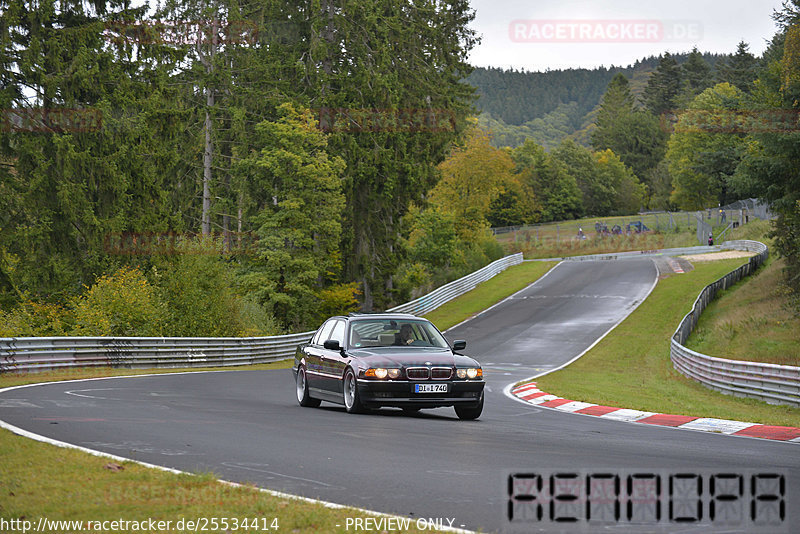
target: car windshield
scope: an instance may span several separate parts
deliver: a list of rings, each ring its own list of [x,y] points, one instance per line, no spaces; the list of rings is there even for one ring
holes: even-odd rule
[[[449,348],[448,343],[434,326],[428,321],[416,319],[365,319],[351,322],[349,344],[353,348],[385,346],[405,346],[426,347]]]

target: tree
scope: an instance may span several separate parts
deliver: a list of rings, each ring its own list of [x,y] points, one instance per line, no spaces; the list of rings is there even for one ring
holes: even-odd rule
[[[38,297],[55,299],[76,293],[96,277],[121,262],[104,253],[104,240],[109,234],[126,230],[160,230],[180,225],[180,210],[171,205],[174,188],[167,184],[176,158],[172,143],[183,135],[182,110],[166,78],[173,61],[156,47],[136,47],[108,40],[103,31],[106,19],[142,17],[145,8],[117,10],[118,4],[99,1],[95,3],[10,0],[4,4],[2,30],[2,60],[5,64],[3,96],[9,127],[0,132],[0,149],[6,163],[0,200],[0,239],[8,253],[19,261],[12,281],[19,290]]]
[[[723,83],[706,90],[695,98],[686,112],[680,116],[668,145],[666,157],[673,180],[672,200],[682,209],[696,210],[732,201],[729,191],[729,182],[738,164],[744,135],[738,132],[738,112],[741,108],[742,92],[729,84]]]
[[[512,157],[516,165],[516,171],[522,184],[532,190],[536,196],[540,211],[539,218],[544,222],[576,218],[584,212],[581,200],[581,192],[574,177],[569,174],[565,165],[553,156],[546,153],[543,148],[529,139],[521,146],[512,150]]]
[[[669,52],[665,52],[663,56],[660,56],[658,66],[655,71],[650,77],[644,91],[644,103],[647,110],[656,115],[677,110],[677,99],[681,89],[681,69],[674,58]]]
[[[454,214],[457,226],[462,237],[468,239],[475,238],[488,224],[487,218],[491,204],[498,196],[511,187],[514,163],[506,151],[492,147],[488,133],[477,128],[473,128],[468,133],[464,144],[455,148],[447,159],[440,164],[441,179],[430,193],[430,202],[444,210]]]
[[[730,83],[741,91],[746,93],[750,93],[752,89],[753,83],[757,76],[756,68],[757,64],[756,58],[748,51],[749,45],[743,41],[738,43],[736,53],[725,63],[719,66],[717,76],[718,81]]]
[[[574,177],[582,194],[582,203],[585,211],[583,215],[594,216],[602,216],[633,213],[641,208],[646,197],[646,189],[628,167],[609,149],[593,153],[571,141],[564,141],[551,156],[563,163],[570,175]]]
[[[237,174],[248,176],[252,195],[265,201],[255,219],[258,239],[255,257],[246,261],[245,289],[289,328],[306,328],[316,317],[315,306],[317,292],[327,283],[339,278],[341,271],[341,257],[339,249],[342,228],[341,219],[344,203],[342,176],[345,166],[342,158],[329,156],[326,136],[314,127],[311,112],[297,110],[289,103],[278,108],[283,117],[275,121],[265,121],[256,126],[257,143],[260,148],[236,165],[234,170]]]
[[[583,215],[592,216],[601,216],[608,215],[612,212],[615,192],[612,184],[602,179],[598,169],[597,161],[591,151],[569,140],[564,140],[551,155],[564,164],[569,174],[574,177],[582,195]]]
[[[610,82],[606,91],[602,98],[596,122],[597,128],[592,134],[592,145],[597,150],[608,148],[617,141],[617,133],[616,122],[622,117],[630,115],[634,110],[634,100],[630,91],[628,79],[619,72]]]
[[[772,210],[777,214],[773,229],[773,235],[778,252],[786,258],[785,278],[792,291],[796,305],[800,310],[800,135],[797,118],[800,111],[800,24],[788,25],[798,20],[798,5],[796,1],[784,3],[784,10],[776,15],[775,19],[786,24],[783,48],[780,60],[773,60],[761,74],[754,87],[750,115],[761,119],[750,129],[743,156],[733,178],[733,185],[740,194],[757,196],[769,202]]]
[[[642,208],[646,195],[646,188],[633,173],[612,151],[608,149],[594,154],[597,164],[597,181],[613,192],[610,208],[608,214],[628,214],[635,213]]]
[[[438,179],[436,167],[446,156],[451,144],[465,129],[474,90],[464,80],[471,70],[466,56],[477,41],[474,31],[468,26],[475,15],[466,0],[410,6],[407,2],[399,0],[347,0],[335,3],[329,0],[318,4],[310,3],[300,12],[300,20],[310,20],[307,49],[296,55],[293,65],[300,63],[304,70],[289,74],[301,98],[307,98],[310,106],[320,110],[323,127],[329,126],[331,151],[341,156],[347,164],[344,189],[346,200],[342,249],[346,279],[359,282],[363,290],[363,310],[389,307],[393,294],[393,276],[399,263],[397,251],[401,238],[401,219],[413,202],[421,202]]]
[[[592,134],[592,145],[596,151],[611,150],[621,159],[648,188],[648,197],[653,189],[649,182],[650,172],[664,156],[666,145],[667,133],[657,117],[648,112],[635,109],[627,80],[619,74],[612,81],[603,99],[597,117],[597,128]]]
[[[684,87],[682,99],[688,104],[694,97],[711,85],[711,68],[695,46],[687,59],[681,66],[681,75],[684,82]]]

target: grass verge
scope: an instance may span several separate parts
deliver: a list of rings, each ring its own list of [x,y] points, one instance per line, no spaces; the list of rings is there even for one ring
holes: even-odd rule
[[[786,261],[771,256],[764,267],[747,281],[719,294],[718,299],[712,302],[702,314],[697,327],[689,338],[687,346],[693,350],[716,357],[796,366],[800,365],[800,318],[792,310],[783,283],[783,271]]]
[[[760,401],[729,396],[712,391],[676,372],[670,363],[669,341],[681,319],[688,311],[702,288],[742,264],[743,260],[724,260],[715,262],[698,263],[690,273],[670,276],[661,280],[648,298],[608,336],[581,358],[564,369],[535,380],[543,391],[569,399],[654,412],[738,420],[765,424],[800,427],[800,409],[786,406],[773,406]]]
[[[0,518],[6,521],[29,521],[28,531],[35,529],[41,517],[51,521],[82,521],[84,528],[50,523],[42,527],[41,532],[79,532],[83,530],[104,530],[108,532],[191,532],[195,531],[226,532],[287,532],[298,533],[347,532],[347,519],[372,517],[352,509],[332,509],[319,504],[273,496],[251,487],[233,487],[220,483],[212,474],[180,475],[147,468],[131,462],[116,463],[112,460],[88,455],[78,451],[54,447],[0,430],[0,463],[2,470],[0,481]],[[9,532],[24,530],[23,523],[11,524]],[[166,522],[159,526],[147,525],[149,520]],[[218,518],[218,525],[215,529],[211,518]],[[111,521],[125,521],[129,523],[113,525]],[[193,521],[198,528],[188,525],[186,521]],[[410,532],[425,532],[411,527]],[[221,521],[226,520],[228,528]]]
[[[526,287],[537,280],[557,264],[557,262],[525,262],[508,268],[493,278],[480,284],[474,289],[466,294],[443,305],[424,316],[435,324],[439,330],[443,331],[490,307],[504,298]]]

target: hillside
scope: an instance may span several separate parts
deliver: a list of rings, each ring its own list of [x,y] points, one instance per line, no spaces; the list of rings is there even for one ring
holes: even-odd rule
[[[596,112],[609,81],[616,73],[621,72],[630,80],[632,92],[637,99],[641,97],[649,76],[655,70],[659,59],[652,55],[626,67],[602,67],[595,69],[570,69],[541,72],[531,72],[493,68],[476,68],[468,78],[478,94],[477,107],[480,112],[479,124],[493,132],[493,145],[517,147],[529,136],[547,149],[553,148],[566,138],[570,138],[583,145],[588,146]],[[703,57],[712,68],[722,59],[727,59],[727,55],[705,53]],[[674,55],[678,63],[684,63],[689,53]]]

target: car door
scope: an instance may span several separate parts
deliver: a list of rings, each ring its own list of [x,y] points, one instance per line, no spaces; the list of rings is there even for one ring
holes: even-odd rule
[[[335,321],[331,319],[323,324],[312,339],[311,343],[305,348],[307,378],[309,389],[324,389],[325,384],[324,375],[323,352],[323,344],[330,334],[335,325]]]
[[[341,394],[343,390],[342,381],[344,369],[341,350],[334,350],[323,348],[322,349],[321,358],[323,370],[324,390],[334,393]],[[340,347],[344,347],[345,339],[346,322],[343,320],[335,320],[335,323],[328,337],[328,340],[337,341]]]

